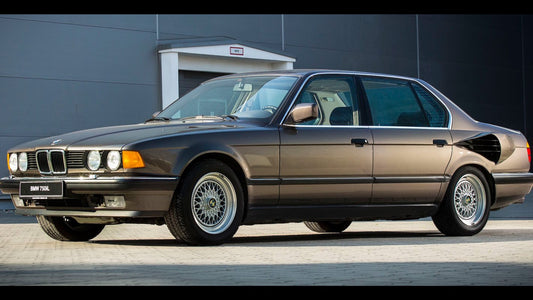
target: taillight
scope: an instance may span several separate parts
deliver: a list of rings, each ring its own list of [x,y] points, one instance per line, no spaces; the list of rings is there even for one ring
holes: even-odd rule
[[[529,163],[531,163],[531,148],[529,148],[529,143],[527,143],[527,158],[529,159]]]

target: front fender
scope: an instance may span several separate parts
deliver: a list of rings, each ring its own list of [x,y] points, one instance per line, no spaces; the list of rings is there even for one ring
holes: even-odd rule
[[[251,178],[250,170],[245,160],[239,152],[233,147],[223,144],[206,141],[207,142],[199,142],[191,145],[180,152],[173,168],[173,173],[178,174],[178,176],[182,176],[186,168],[192,163],[201,157],[214,156],[224,156],[232,160],[237,163],[243,172],[246,178]]]
[[[139,150],[147,165],[142,172],[148,172],[154,175],[163,175],[182,176],[187,167],[197,159],[208,155],[221,156],[231,160],[239,166],[246,179],[259,178],[270,178],[279,176],[279,132],[275,129],[263,129],[205,133],[198,133],[165,137],[127,146],[128,150]]]

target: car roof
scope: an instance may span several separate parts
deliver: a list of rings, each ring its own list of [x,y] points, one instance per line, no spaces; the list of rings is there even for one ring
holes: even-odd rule
[[[386,77],[409,80],[419,81],[419,79],[411,77],[390,74],[369,72],[357,71],[344,70],[324,69],[292,69],[288,70],[282,70],[262,71],[252,72],[236,73],[222,76],[211,79],[223,78],[227,78],[247,76],[274,75],[292,75],[306,77],[311,75],[320,74],[343,74],[358,75],[375,76]]]

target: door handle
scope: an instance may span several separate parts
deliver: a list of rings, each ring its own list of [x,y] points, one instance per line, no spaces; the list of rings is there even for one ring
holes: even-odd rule
[[[442,147],[448,144],[446,140],[440,139],[434,139],[432,143],[438,147]]]
[[[366,144],[368,144],[368,140],[364,138],[353,138],[355,139],[351,139],[351,144],[353,144],[357,147],[362,147]]]

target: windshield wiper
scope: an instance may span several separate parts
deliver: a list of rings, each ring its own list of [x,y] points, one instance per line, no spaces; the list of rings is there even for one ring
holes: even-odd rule
[[[144,122],[157,121],[170,121],[171,119],[172,118],[164,117],[153,117],[149,119]]]
[[[212,115],[200,115],[194,116],[184,117],[177,119],[182,121],[194,119],[196,120],[211,119],[224,119],[228,118],[232,120],[236,120],[240,118],[238,116],[229,114],[230,115],[219,115],[221,116],[216,115],[210,116]]]
[[[146,124],[146,122],[157,121],[163,121],[167,122],[173,120],[175,120],[185,122],[189,120],[193,120],[214,119],[224,119],[228,118],[232,120],[236,120],[240,118],[238,116],[229,114],[229,115],[214,116],[202,115],[184,117],[176,119],[169,118],[167,117],[163,117],[159,116],[153,117],[145,121]]]
[[[220,116],[224,118],[229,118],[233,120],[238,120],[239,118],[238,116],[231,114],[228,114]]]

